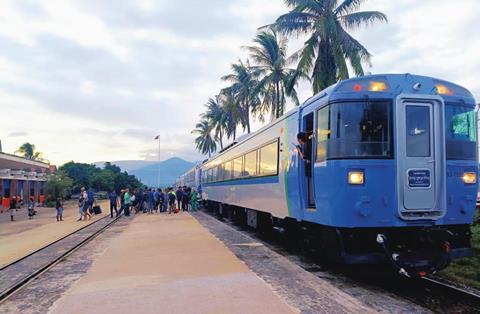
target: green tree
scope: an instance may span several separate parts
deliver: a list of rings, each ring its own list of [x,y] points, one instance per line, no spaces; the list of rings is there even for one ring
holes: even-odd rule
[[[59,171],[55,173],[48,175],[46,184],[45,186],[46,200],[51,202],[52,201],[59,197],[67,198],[70,196],[71,190],[73,186],[73,180],[63,171]]]
[[[224,111],[226,112],[226,118],[227,118],[225,131],[228,138],[236,139],[236,134],[237,126],[242,124],[242,108],[238,104],[235,99],[235,95],[233,93],[231,89],[226,89],[221,91],[219,95],[219,99]]]
[[[259,73],[255,69],[251,67],[248,60],[245,63],[240,60],[238,62],[231,65],[232,73],[222,77],[222,80],[232,83],[232,84],[221,92],[232,94],[238,107],[241,109],[240,113],[240,123],[243,129],[250,133],[251,129],[250,124],[250,113],[251,109],[258,105],[260,102],[258,91],[258,81]]]
[[[92,187],[98,191],[111,191],[114,189],[114,185],[115,175],[112,171],[107,169],[104,169],[99,172],[95,173],[92,177],[91,181],[92,183]]]
[[[65,171],[69,177],[73,179],[74,183],[73,190],[74,193],[78,193],[81,187],[85,187],[87,189],[92,187],[92,177],[101,170],[93,165],[82,163],[77,163],[72,161],[60,166],[59,170]]]
[[[109,170],[115,174],[117,174],[121,173],[121,168],[114,164],[112,164],[109,162],[105,162],[104,167],[104,169]]]
[[[196,124],[196,128],[190,133],[199,135],[195,139],[196,149],[204,155],[208,154],[210,158],[212,153],[216,151],[216,144],[214,139],[212,135],[213,127],[211,123],[207,119],[203,119],[198,123]]]
[[[46,161],[46,160],[42,158],[42,153],[38,151],[36,151],[36,149],[35,145],[27,142],[27,143],[22,144],[15,152],[21,154],[24,158],[41,161]]]
[[[365,47],[348,33],[347,30],[354,30],[364,25],[368,25],[378,21],[387,22],[386,14],[376,11],[368,11],[356,12],[364,0],[344,0],[340,2],[336,0],[283,0],[291,9],[290,13],[279,16],[273,27],[288,35],[297,35],[305,34],[309,36],[302,49],[295,54],[298,59],[298,72],[307,73],[311,77],[314,94],[339,80],[347,79],[349,75],[347,65],[348,60],[355,74],[360,76],[364,74],[362,62],[369,64],[371,55]]]
[[[253,108],[253,115],[259,117],[261,121],[264,121],[264,117],[267,112],[271,113],[272,120],[283,115],[285,108],[286,98],[290,97],[296,105],[299,105],[295,87],[299,72],[293,69],[287,67],[292,61],[287,58],[287,40],[277,35],[275,31],[271,29],[267,29],[260,32],[254,40],[255,46],[249,46],[245,47],[250,54],[250,58],[256,63],[254,67],[261,76],[258,86],[262,97],[262,103]]]
[[[220,144],[220,148],[223,149],[223,137],[227,131],[228,123],[228,118],[227,113],[221,103],[221,97],[218,95],[209,99],[205,106],[207,110],[200,117],[207,119],[209,123],[213,129],[215,133],[215,137],[216,141]]]
[[[110,191],[114,188],[117,192],[125,188],[133,189],[142,187],[143,185],[136,177],[125,172],[121,172],[119,167],[108,162],[105,165],[104,169],[101,169],[92,164],[78,163],[71,161],[61,166],[58,170],[63,172],[73,180],[72,193],[78,193],[81,187],[89,188],[93,188],[97,190]]]

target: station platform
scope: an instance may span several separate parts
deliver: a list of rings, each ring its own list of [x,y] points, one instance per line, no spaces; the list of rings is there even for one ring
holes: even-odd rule
[[[77,202],[72,201],[65,204],[63,216],[64,221],[60,222],[56,222],[56,212],[55,208],[38,207],[34,209],[38,212],[33,219],[29,219],[26,207],[26,205],[14,212],[14,217],[15,221],[10,221],[10,214],[9,209],[0,214],[0,267],[4,266],[39,249],[89,224],[94,222],[108,214],[109,214],[108,201],[98,201],[97,203],[103,210],[102,214],[94,216],[90,221],[76,221],[79,217]]]
[[[298,310],[290,306],[272,290],[270,286],[257,276],[224,245],[187,212],[173,215],[139,215],[132,218],[125,217],[121,219],[133,219],[126,229],[112,240],[109,246],[80,280],[75,283],[50,309],[50,313],[233,313],[298,313]]]

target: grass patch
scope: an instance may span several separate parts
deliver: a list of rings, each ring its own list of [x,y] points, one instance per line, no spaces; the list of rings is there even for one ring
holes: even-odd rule
[[[472,287],[476,289],[480,290],[480,216],[478,210],[474,222],[471,228],[472,234],[473,257],[459,259],[452,262],[450,266],[438,273],[438,275],[448,280]]]

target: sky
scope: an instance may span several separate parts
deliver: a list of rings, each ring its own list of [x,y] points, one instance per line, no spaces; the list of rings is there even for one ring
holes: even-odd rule
[[[248,56],[242,46],[250,45],[259,27],[271,23],[288,9],[281,0],[185,0],[181,1],[157,0],[76,0],[1,0],[0,5],[0,136],[4,152],[12,153],[24,142],[32,142],[51,163],[59,165],[71,160],[90,163],[97,161],[139,159],[156,160],[159,145],[153,138],[161,134],[161,160],[176,156],[192,161],[202,159],[195,149],[191,132],[207,100],[227,85],[219,77],[229,73],[231,63]],[[375,73],[413,73],[442,78],[467,87],[480,100],[480,78],[478,15],[480,11],[480,0],[396,0],[370,0],[363,3],[362,10],[379,10],[388,15],[389,24],[376,24],[351,32],[372,54],[372,67],[366,67],[365,71]],[[298,87],[301,102],[311,96],[311,90],[305,82]],[[302,38],[290,40],[290,52],[301,47]],[[257,121],[254,125],[257,129],[261,124]]]

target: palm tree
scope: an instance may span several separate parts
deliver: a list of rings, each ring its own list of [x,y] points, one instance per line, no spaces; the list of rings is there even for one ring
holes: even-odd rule
[[[27,142],[21,145],[18,150],[15,151],[15,153],[19,153],[20,154],[25,158],[35,160],[43,160],[41,152],[36,151],[36,149],[35,145]]]
[[[230,138],[236,139],[236,134],[237,126],[242,123],[242,114],[243,110],[238,104],[235,98],[235,96],[231,89],[223,89],[219,95],[219,100],[221,100],[222,105],[226,114],[227,119],[226,124],[226,129],[225,129],[227,137]]]
[[[245,63],[238,59],[238,63],[231,64],[232,73],[222,77],[222,80],[230,82],[232,85],[221,91],[224,92],[233,94],[237,104],[241,109],[241,116],[240,123],[245,131],[246,128],[248,133],[250,133],[250,110],[259,104],[260,102],[258,94],[258,79],[259,73],[255,69],[251,68],[248,59]]]
[[[205,119],[203,119],[195,125],[196,129],[190,132],[193,134],[198,134],[198,136],[195,140],[196,147],[198,151],[205,155],[208,154],[210,159],[212,153],[216,151],[216,144],[214,139],[211,135],[213,128],[209,121]]]
[[[377,21],[387,22],[386,14],[376,11],[368,11],[356,12],[364,0],[344,0],[340,2],[336,0],[284,0],[287,6],[292,9],[289,13],[279,16],[273,26],[284,34],[289,35],[297,35],[305,34],[309,35],[302,49],[295,54],[299,60],[298,67],[299,71],[310,74],[313,85],[314,94],[339,80],[349,78],[346,59],[348,60],[355,74],[360,76],[364,74],[362,62],[370,64],[371,53],[346,31],[356,29],[363,25],[368,25]]]
[[[220,144],[220,148],[223,150],[223,137],[226,131],[228,122],[228,118],[227,113],[224,109],[221,103],[221,97],[218,95],[213,98],[209,99],[206,104],[206,112],[201,115],[201,117],[207,119],[210,124],[215,131],[215,137],[216,141]]]
[[[245,47],[250,54],[250,57],[256,64],[253,68],[257,69],[262,78],[260,80],[258,85],[263,98],[262,103],[255,108],[254,114],[259,116],[260,120],[264,122],[264,114],[270,110],[272,119],[280,117],[284,113],[286,97],[290,97],[297,106],[299,103],[295,89],[295,84],[300,73],[293,69],[287,67],[291,60],[287,59],[287,39],[279,37],[273,29],[268,29],[260,32],[254,40],[255,46],[249,46]]]

